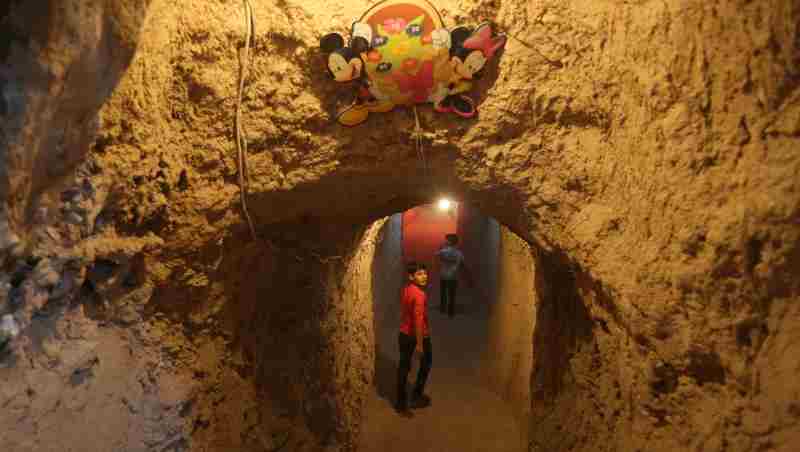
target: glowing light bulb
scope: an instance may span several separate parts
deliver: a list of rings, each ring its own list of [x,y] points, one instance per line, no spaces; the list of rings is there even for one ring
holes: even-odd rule
[[[440,210],[447,210],[449,209],[451,205],[451,201],[445,198],[443,198],[438,201],[438,206]]]

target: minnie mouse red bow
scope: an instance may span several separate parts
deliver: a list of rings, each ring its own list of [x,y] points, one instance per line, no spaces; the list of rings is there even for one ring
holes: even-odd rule
[[[492,32],[490,24],[484,24],[479,26],[473,35],[464,42],[463,47],[468,49],[481,50],[487,60],[492,58],[492,57],[498,49],[502,48],[506,42],[506,36],[502,34],[492,39]]]

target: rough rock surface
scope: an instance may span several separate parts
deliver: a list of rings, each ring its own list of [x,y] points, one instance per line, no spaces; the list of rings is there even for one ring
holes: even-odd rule
[[[498,282],[490,293],[491,300],[488,332],[487,365],[484,371],[490,387],[502,397],[512,408],[521,425],[528,427],[531,410],[531,400],[530,396],[533,355],[532,338],[536,326],[535,319],[537,306],[533,259],[530,246],[506,228],[501,226],[498,234],[495,262]]]
[[[798,439],[800,316],[800,4],[793,0],[717,1],[438,0],[447,24],[495,20],[513,39],[479,86],[480,118],[466,121],[420,108],[430,177],[421,169],[411,135],[414,116],[402,110],[373,117],[362,128],[342,129],[329,118],[346,89],[326,79],[315,43],[324,31],[343,31],[368,2],[253,2],[257,32],[244,103],[244,123],[250,145],[248,201],[260,238],[250,243],[239,213],[232,121],[244,21],[240,1],[109,0],[102,2],[5,2],[0,53],[0,245],[4,259],[0,282],[0,314],[13,313],[23,332],[3,348],[0,397],[3,450],[82,449],[98,429],[85,413],[109,420],[97,450],[349,450],[358,429],[360,399],[369,382],[370,314],[353,301],[369,296],[354,281],[369,275],[369,223],[448,189],[475,204],[530,243],[536,252],[538,298],[531,392],[530,450],[617,450],[790,451]],[[56,184],[84,159],[72,186],[64,190]],[[134,51],[127,72],[106,101]]]

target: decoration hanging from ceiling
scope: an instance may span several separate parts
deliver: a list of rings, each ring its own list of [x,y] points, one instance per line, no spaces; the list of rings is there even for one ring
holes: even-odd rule
[[[432,103],[436,111],[468,118],[476,114],[475,101],[466,94],[471,88],[473,81],[481,76],[485,66],[506,43],[506,35],[495,35],[490,24],[483,23],[474,28],[459,26],[451,30],[446,29],[439,13],[433,5],[426,0],[383,0],[374,5],[352,26],[349,42],[339,33],[330,33],[321,38],[320,47],[325,56],[329,75],[337,82],[354,84],[356,101],[338,114],[337,119],[342,125],[353,126],[363,123],[371,113],[389,112],[398,105],[413,106],[424,103]]]

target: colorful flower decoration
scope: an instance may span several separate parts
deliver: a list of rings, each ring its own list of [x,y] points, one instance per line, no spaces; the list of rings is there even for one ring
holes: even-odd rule
[[[427,0],[382,0],[371,7],[353,24],[349,44],[338,32],[325,35],[320,42],[321,49],[326,56],[328,73],[338,82],[355,83],[356,101],[336,116],[342,125],[353,126],[364,122],[371,113],[387,112],[399,105],[409,106],[431,102],[437,112],[451,112],[460,117],[473,117],[476,113],[476,102],[466,93],[471,89],[473,81],[481,76],[488,62],[493,59],[506,43],[506,36],[494,34],[491,26],[485,23],[473,28],[460,26],[447,30],[437,9]]]

